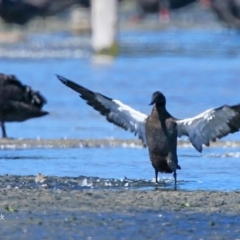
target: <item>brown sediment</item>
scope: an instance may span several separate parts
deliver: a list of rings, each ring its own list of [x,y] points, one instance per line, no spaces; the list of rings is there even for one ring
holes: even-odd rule
[[[240,204],[240,192],[186,191],[164,191],[160,190],[150,191],[141,191],[121,190],[117,191],[109,190],[97,190],[87,189],[79,191],[75,190],[24,189],[0,189],[0,213],[5,219],[0,221],[3,239],[41,239],[40,236],[44,236],[44,239],[180,239],[236,239],[240,234],[239,222]]]
[[[98,212],[123,211],[158,210],[184,211],[210,213],[222,213],[226,214],[235,213],[233,214],[240,213],[240,192],[197,191],[178,191],[170,190],[166,191],[161,190],[145,191],[119,190],[119,191],[87,189],[79,191],[77,190],[66,190],[32,189],[0,189],[0,207],[4,213],[10,212],[14,212],[8,209],[8,207],[16,210],[15,212],[20,211],[36,211],[49,210],[53,208],[62,211],[85,211]]]

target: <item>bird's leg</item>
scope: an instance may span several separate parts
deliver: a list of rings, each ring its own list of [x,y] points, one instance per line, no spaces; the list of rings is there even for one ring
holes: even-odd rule
[[[158,183],[158,171],[159,170],[155,169],[155,182]]]
[[[173,174],[174,180],[174,190],[177,190],[177,174],[175,170]]]
[[[7,136],[4,122],[1,121],[0,123],[2,130],[2,138],[7,138]]]

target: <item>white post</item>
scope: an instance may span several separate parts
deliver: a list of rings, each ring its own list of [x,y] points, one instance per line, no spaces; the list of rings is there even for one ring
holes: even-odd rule
[[[92,46],[95,53],[100,54],[113,55],[113,56],[117,54],[117,43],[118,17],[118,0],[91,0],[91,10],[92,32]]]

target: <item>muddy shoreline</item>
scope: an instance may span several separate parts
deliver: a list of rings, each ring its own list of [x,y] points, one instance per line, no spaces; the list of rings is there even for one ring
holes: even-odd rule
[[[86,186],[77,190],[61,188],[63,183],[78,181],[74,178],[53,177],[57,185],[51,188],[44,185],[50,181],[38,179],[38,182],[34,176],[23,177],[22,176],[1,176],[0,201],[0,213],[5,217],[0,222],[3,239],[101,239],[205,239],[238,239],[240,235],[239,223],[240,219],[240,192],[196,191],[180,191],[157,189],[147,190],[134,190],[121,188],[95,189]],[[29,182],[36,183],[29,186]]]

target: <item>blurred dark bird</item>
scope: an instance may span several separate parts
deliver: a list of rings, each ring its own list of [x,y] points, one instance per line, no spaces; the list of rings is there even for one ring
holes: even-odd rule
[[[224,22],[228,27],[232,28],[236,28],[240,29],[240,0],[208,0],[212,10],[220,20]]]
[[[22,84],[15,76],[11,75],[0,74],[0,123],[2,131],[2,137],[5,138],[7,137],[5,126],[5,122],[21,122],[33,118],[44,116],[48,114],[48,112],[42,110],[43,105],[46,103],[46,99],[38,92],[33,90],[28,86]]]
[[[173,173],[176,189],[177,175],[176,170],[182,168],[178,165],[177,148],[177,137],[188,136],[190,141],[197,151],[201,152],[203,145],[210,146],[210,141],[214,141],[218,138],[222,138],[230,133],[238,132],[240,128],[240,104],[233,106],[229,106],[225,105],[221,107],[207,110],[204,112],[194,117],[180,120],[173,117],[166,109],[166,97],[159,91],[153,93],[150,105],[154,105],[151,114],[148,116],[126,105],[121,102],[92,91],[69,80],[61,76],[57,76],[60,81],[67,86],[80,94],[80,97],[86,101],[88,105],[92,106],[96,110],[102,114],[110,122],[132,132],[139,136],[145,146],[148,146],[150,159],[153,167],[155,170],[155,179],[158,183],[158,172],[165,173]]]
[[[161,20],[169,20],[170,16],[169,17],[170,11],[171,10],[178,9],[186,6],[197,1],[198,0],[137,0],[137,6],[139,10],[140,16],[140,17],[144,17],[146,14],[153,13],[158,13]]]
[[[38,16],[41,17],[45,17],[52,16],[64,11],[74,5],[78,4],[84,7],[90,7],[90,0],[59,0],[55,1],[51,0],[0,0],[0,15],[3,20],[8,23],[13,23],[22,25],[33,19],[33,18]]]

